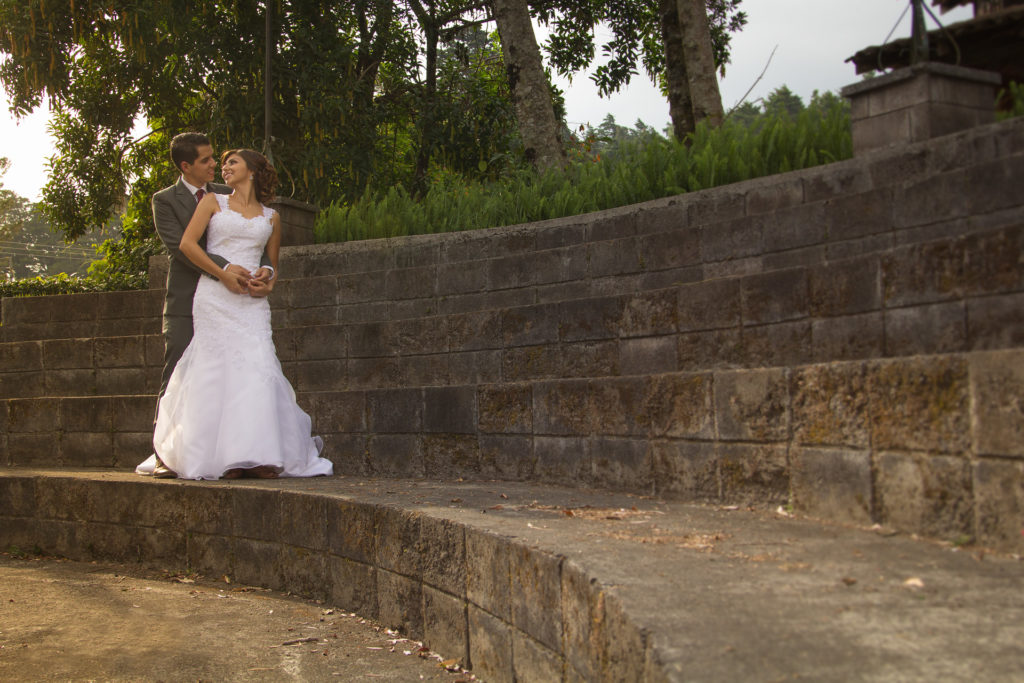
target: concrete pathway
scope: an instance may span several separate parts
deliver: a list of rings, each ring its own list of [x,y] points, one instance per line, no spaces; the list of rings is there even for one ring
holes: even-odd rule
[[[537,631],[559,633],[566,663],[585,680],[598,680],[601,671],[644,671],[646,657],[657,659],[652,669],[671,681],[1024,681],[1024,564],[1019,557],[894,533],[801,519],[776,508],[697,505],[619,494],[508,482],[405,480],[335,477],[322,479],[222,482],[150,482],[175,492],[167,501],[186,500],[192,488],[280,490],[385,506],[451,521],[554,558],[538,566],[537,586],[556,588],[550,608],[514,617],[537,621]],[[344,631],[359,620],[339,613],[323,615],[324,606],[263,591],[237,591],[223,582],[189,584],[131,577],[124,568],[7,559],[0,575],[0,679],[91,678],[121,680],[322,680],[374,678],[451,680],[433,661],[390,652],[388,635],[369,630]],[[634,628],[603,636],[599,662],[582,659],[580,647],[623,618],[596,624],[586,613],[564,610],[575,593],[599,596],[605,609],[623,615]],[[7,471],[7,475],[53,477],[66,481],[140,481],[129,473]],[[317,640],[286,646],[287,641],[306,637]],[[478,674],[489,662],[473,661]]]
[[[420,650],[420,645],[354,615],[293,596],[186,575],[141,570],[130,566],[22,556],[0,553],[0,681],[448,681],[469,681],[472,676],[444,669],[439,657]]]

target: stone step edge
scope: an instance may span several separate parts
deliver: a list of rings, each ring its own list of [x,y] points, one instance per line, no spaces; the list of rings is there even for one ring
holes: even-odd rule
[[[829,266],[839,267],[845,263],[857,263],[887,252],[912,249],[925,249],[948,242],[994,235],[1012,229],[1010,224],[970,231],[956,238],[941,236],[900,245],[891,245],[885,249],[861,253],[836,259],[830,259],[814,264],[793,264],[769,268],[750,273],[742,272],[706,277],[673,285],[644,288],[617,295],[596,295],[559,297],[548,300],[496,308],[474,308],[464,311],[430,315],[415,315],[400,317],[391,317],[348,323],[338,323],[334,325],[393,324],[409,324],[424,323],[438,319],[470,315],[484,315],[503,312],[513,312],[540,306],[556,306],[562,304],[584,304],[589,301],[602,301],[612,298],[622,299],[626,302],[651,297],[684,287],[712,284],[723,285],[755,277],[761,278],[798,270]],[[395,299],[382,299],[377,301],[351,302],[352,307],[370,304],[396,305]],[[469,292],[465,294],[497,294],[518,289],[529,289],[537,285],[527,287]],[[20,340],[26,342],[80,339],[84,337],[55,337]],[[160,334],[156,333],[132,335],[105,335],[96,338],[111,339],[134,336],[150,336]],[[309,278],[281,278],[284,283],[297,283]],[[110,317],[96,317],[94,322],[101,323],[121,319]],[[290,325],[282,329],[299,329],[321,325]],[[432,300],[445,300],[446,296],[437,295],[425,298]],[[670,268],[663,271],[652,271],[648,274],[660,272],[674,272],[680,268]],[[563,284],[570,285],[578,280],[550,284],[552,286]],[[679,267],[682,268],[699,267],[700,263]],[[343,307],[350,304],[336,303],[332,306]],[[105,293],[88,293],[89,297]],[[142,293],[155,290],[136,290]],[[985,292],[978,295],[993,294]]]
[[[607,586],[559,553],[542,550],[530,541],[468,523],[411,506],[307,490],[309,480],[277,480],[292,490],[268,487],[262,482],[168,482],[113,471],[0,469],[0,548],[32,549],[77,560],[134,561],[167,569],[195,571],[325,601],[397,629],[489,679],[513,680],[541,672],[540,680],[669,680],[646,630],[636,626]],[[642,650],[626,662],[608,661],[603,653],[620,639],[641,644]],[[563,591],[566,571],[572,571],[575,593]],[[599,639],[578,637],[595,629],[592,618],[601,623]],[[320,531],[308,529],[309,518],[326,521]],[[461,571],[451,561],[471,556]],[[575,617],[580,621],[563,631],[560,624]],[[494,577],[508,572],[508,586]],[[527,574],[519,584],[515,576]]]

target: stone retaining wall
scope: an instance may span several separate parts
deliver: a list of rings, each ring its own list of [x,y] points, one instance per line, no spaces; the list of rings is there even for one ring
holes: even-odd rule
[[[1024,544],[1024,362],[1024,194],[1024,120],[1018,119],[830,165],[580,217],[494,230],[283,249],[280,283],[273,296],[275,336],[280,359],[340,473],[535,480],[733,503],[790,503],[808,514],[1014,548]],[[0,346],[1,444],[9,464],[129,466],[144,456],[160,360],[159,291],[3,301],[3,342]],[[152,282],[162,282],[161,263],[153,262]]]
[[[137,478],[131,481],[49,472],[21,476],[15,471],[0,472],[0,544],[83,560],[110,559],[170,569],[195,571],[211,577],[229,576],[236,583],[267,587],[324,601],[399,630],[490,681],[668,680],[652,641],[623,610],[616,595],[583,568],[562,556],[481,525],[479,511],[440,510],[434,505],[418,510],[323,492],[322,479],[297,490],[161,482]]]

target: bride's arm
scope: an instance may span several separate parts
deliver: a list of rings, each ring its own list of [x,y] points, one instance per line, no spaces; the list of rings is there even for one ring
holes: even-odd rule
[[[188,259],[198,267],[217,278],[230,290],[236,293],[242,293],[246,290],[244,277],[228,272],[215,263],[199,245],[198,240],[204,235],[212,215],[216,212],[217,206],[216,199],[213,193],[208,193],[199,203],[180,241],[179,249]]]
[[[267,296],[272,290],[278,275],[278,262],[282,231],[279,212],[274,211],[271,217],[272,232],[265,247],[265,253],[274,272],[273,276],[267,280],[259,279],[249,280],[249,292],[251,296]]]

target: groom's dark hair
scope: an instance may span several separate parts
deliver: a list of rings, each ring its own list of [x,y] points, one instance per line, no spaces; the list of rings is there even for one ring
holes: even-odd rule
[[[170,150],[172,161],[178,171],[181,171],[181,164],[186,162],[191,164],[195,162],[199,155],[197,147],[211,144],[209,139],[205,134],[193,132],[187,132],[176,135],[172,140],[170,146]]]

